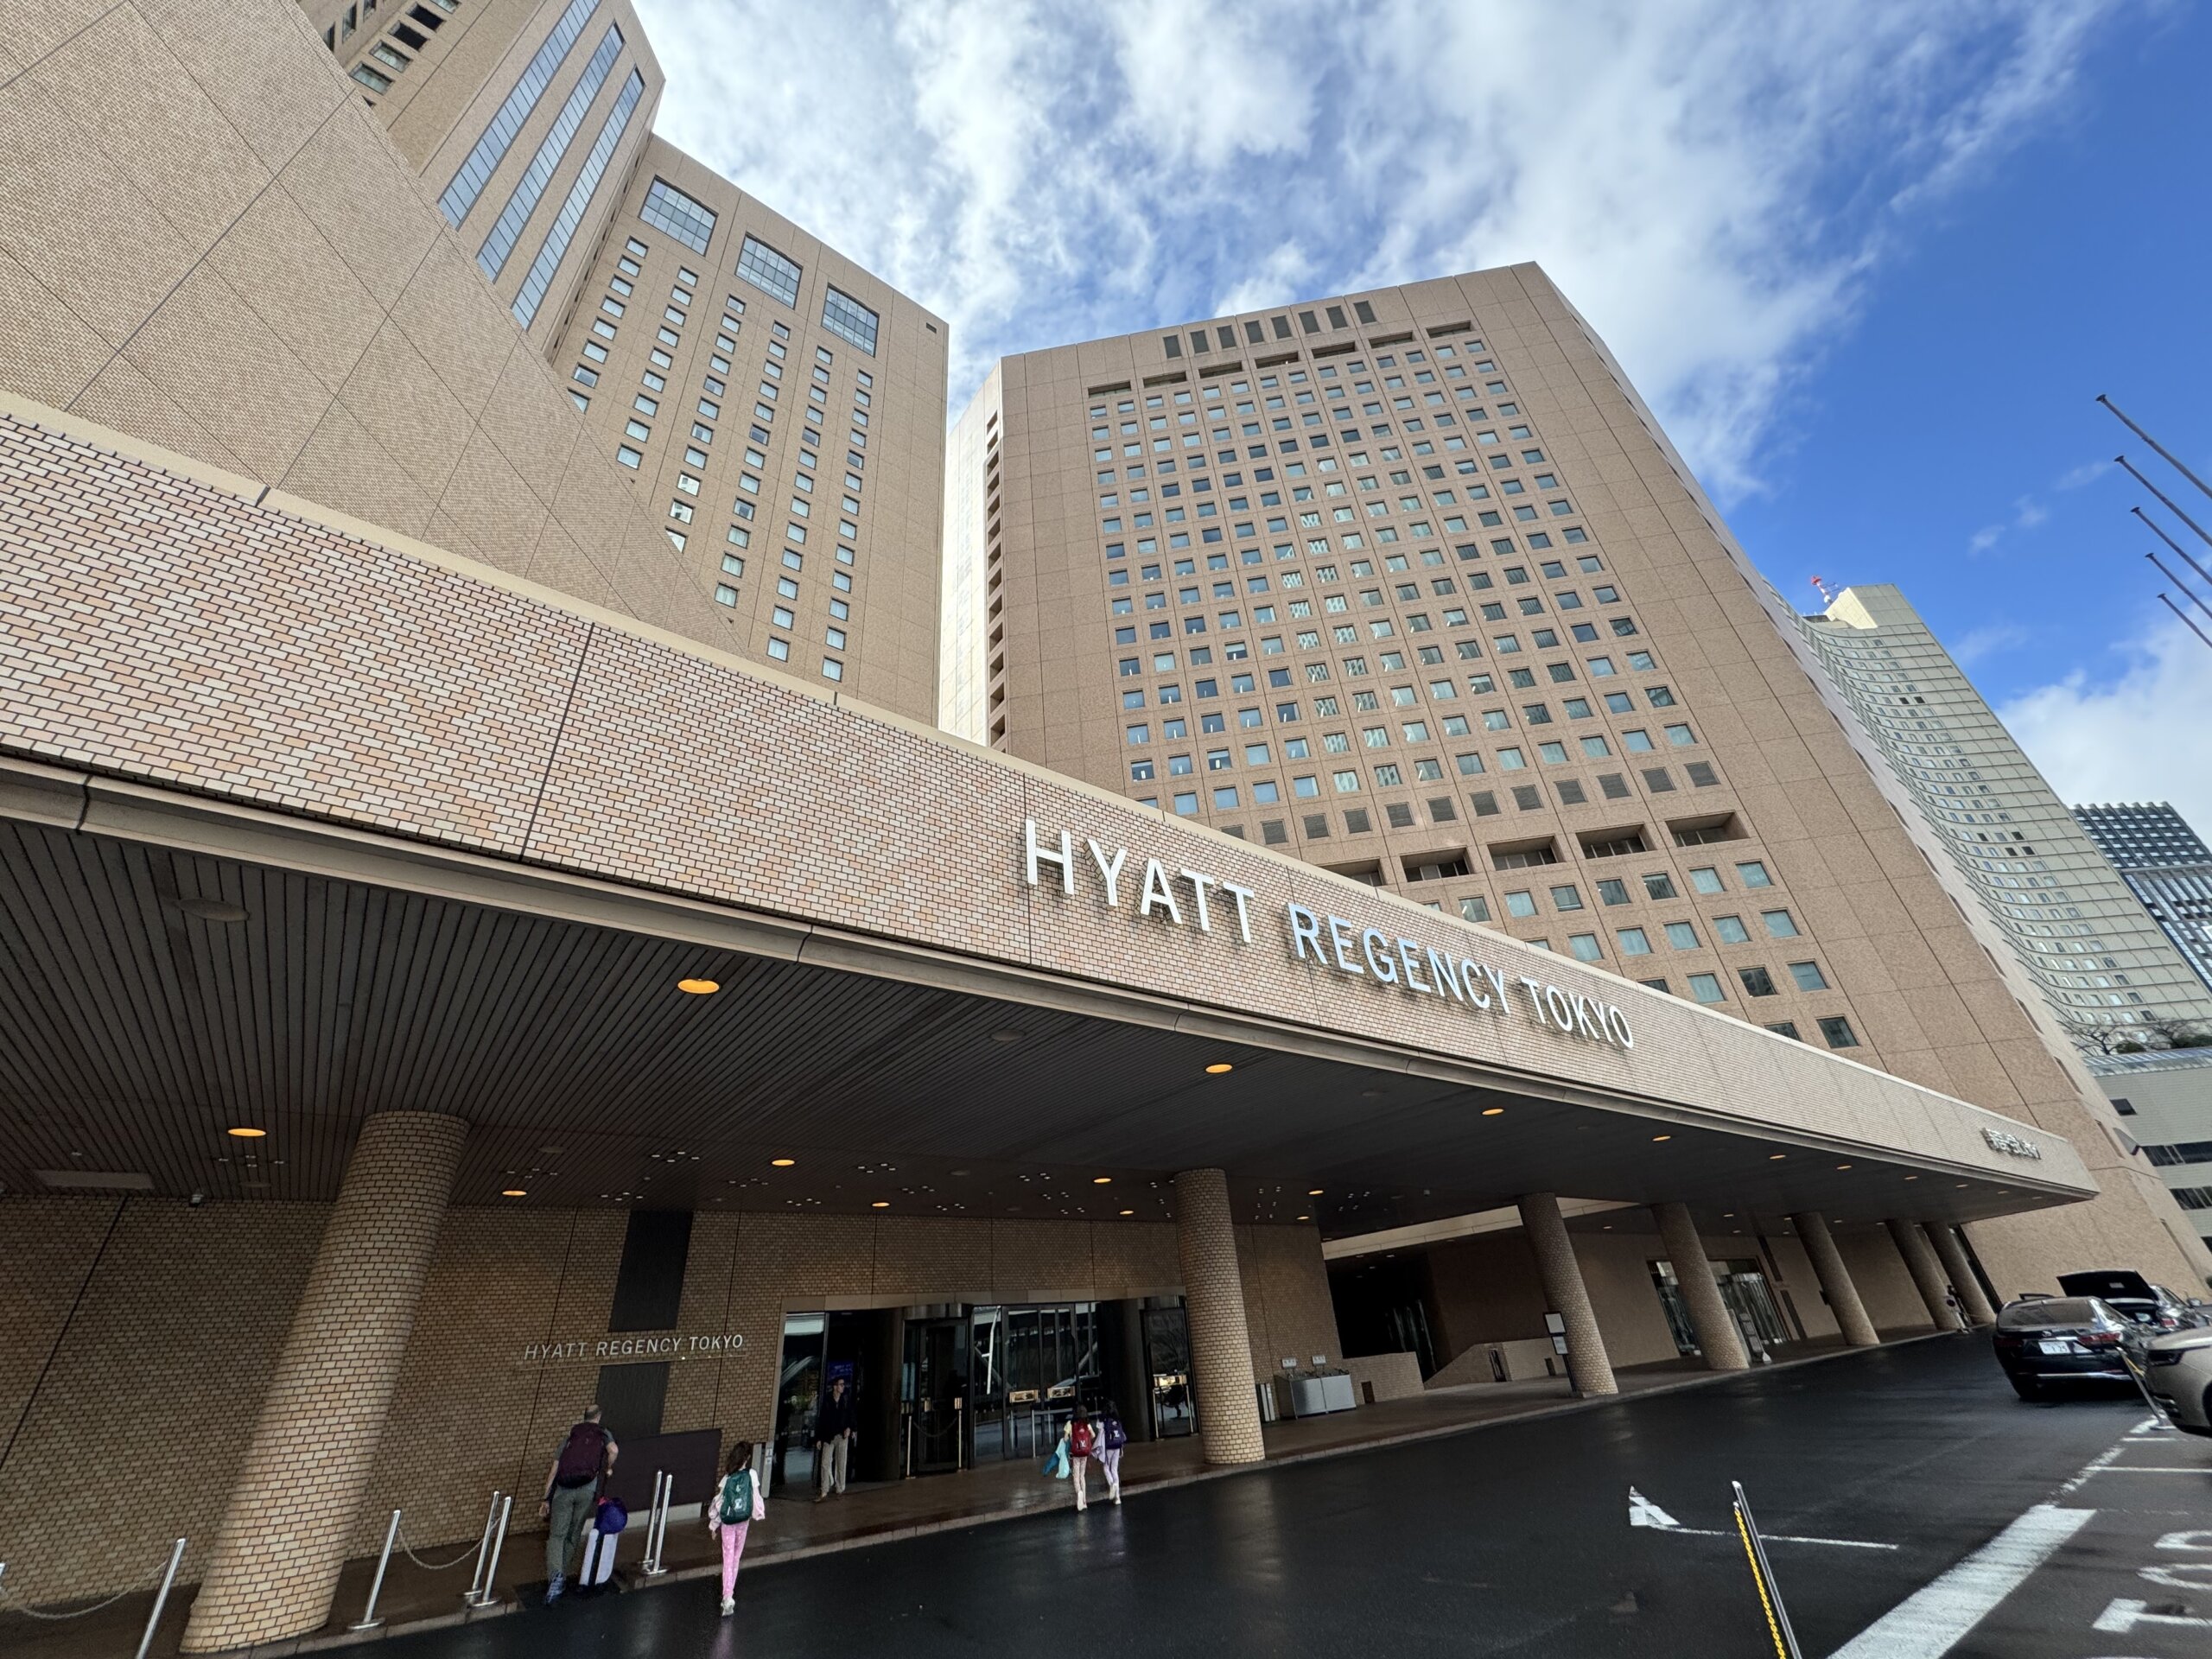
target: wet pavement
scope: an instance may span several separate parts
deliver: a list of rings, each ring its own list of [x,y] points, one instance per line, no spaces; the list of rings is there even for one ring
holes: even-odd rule
[[[2140,1397],[2107,1394],[2031,1407],[2015,1401],[1977,1337],[1904,1344],[1548,1417],[1135,1495],[1121,1510],[1061,1510],[768,1566],[741,1578],[736,1619],[718,1618],[713,1584],[695,1580],[392,1639],[378,1646],[391,1659],[554,1659],[574,1656],[1014,1655],[1353,1653],[1746,1657],[1775,1652],[1730,1517],[1730,1479],[1742,1481],[1766,1534],[1774,1570],[1803,1654],[1860,1659],[2101,1659],[2212,1652],[2212,1442],[2147,1428]]]

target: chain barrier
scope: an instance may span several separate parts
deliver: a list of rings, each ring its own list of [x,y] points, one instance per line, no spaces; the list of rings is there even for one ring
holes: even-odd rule
[[[63,1612],[40,1610],[23,1603],[5,1583],[4,1579],[0,1579],[0,1610],[16,1612],[34,1619],[47,1622],[61,1622],[84,1617],[103,1611],[126,1598],[153,1587],[163,1575],[168,1565],[169,1556],[166,1552],[156,1567],[142,1580],[91,1605]]]
[[[416,1566],[427,1571],[436,1572],[449,1570],[479,1555],[484,1548],[482,1542],[472,1545],[461,1554],[444,1563],[432,1563],[423,1560],[407,1542],[403,1535],[396,1536],[398,1548]]]

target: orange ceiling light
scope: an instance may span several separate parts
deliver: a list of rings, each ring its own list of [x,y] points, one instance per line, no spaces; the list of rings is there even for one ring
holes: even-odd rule
[[[226,1133],[232,1137],[248,1140],[254,1140],[266,1137],[268,1131],[263,1128],[247,1126],[235,1126],[228,1128]]]
[[[1492,1116],[1503,1115],[1506,1109],[1494,1106],[1491,1108],[1484,1109],[1480,1115],[1486,1116]]]
[[[1205,1066],[1205,1071],[1209,1075],[1224,1075],[1234,1071],[1233,1064],[1227,1062],[1217,1062]]]
[[[685,994],[696,995],[706,995],[716,993],[721,988],[720,982],[713,979],[702,977],[687,977],[677,981],[677,988]]]
[[[1650,1137],[1655,1143],[1670,1141],[1672,1137],[1670,1134],[1662,1134]]]
[[[871,1207],[878,1210],[890,1208],[889,1201],[878,1200],[873,1202]]]
[[[1103,1176],[1093,1178],[1092,1184],[1102,1185],[1110,1184],[1112,1179],[1111,1176]]]
[[[772,1166],[779,1168],[794,1167],[797,1160],[789,1157],[779,1157],[770,1160]]]
[[[513,1198],[527,1197],[527,1189],[515,1188],[510,1188],[502,1190],[501,1196]]]

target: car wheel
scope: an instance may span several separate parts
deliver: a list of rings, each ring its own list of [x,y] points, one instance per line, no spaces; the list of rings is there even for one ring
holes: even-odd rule
[[[2044,1397],[2044,1390],[2040,1382],[2035,1379],[2014,1376],[2008,1379],[2017,1395],[2022,1401],[2033,1402],[2041,1401]]]

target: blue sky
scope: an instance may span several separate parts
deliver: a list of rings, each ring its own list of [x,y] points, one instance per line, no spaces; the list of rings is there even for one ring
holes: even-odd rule
[[[2170,798],[2212,830],[2212,656],[2163,611],[2126,476],[2099,463],[2138,443],[2090,400],[2106,391],[2203,473],[2212,467],[2212,226],[2204,183],[2212,156],[2212,16],[2177,0],[1878,0],[1783,8],[1725,0],[1408,0],[1390,4],[1143,0],[1084,7],[1033,0],[899,0],[795,9],[757,0],[639,0],[671,81],[658,129],[951,321],[957,406],[998,354],[1480,265],[1539,259],[1611,344],[1758,561],[1792,602],[1812,603],[1810,580],[1898,582],[1970,668],[2063,793],[2077,799]],[[836,65],[831,97],[812,75]]]

